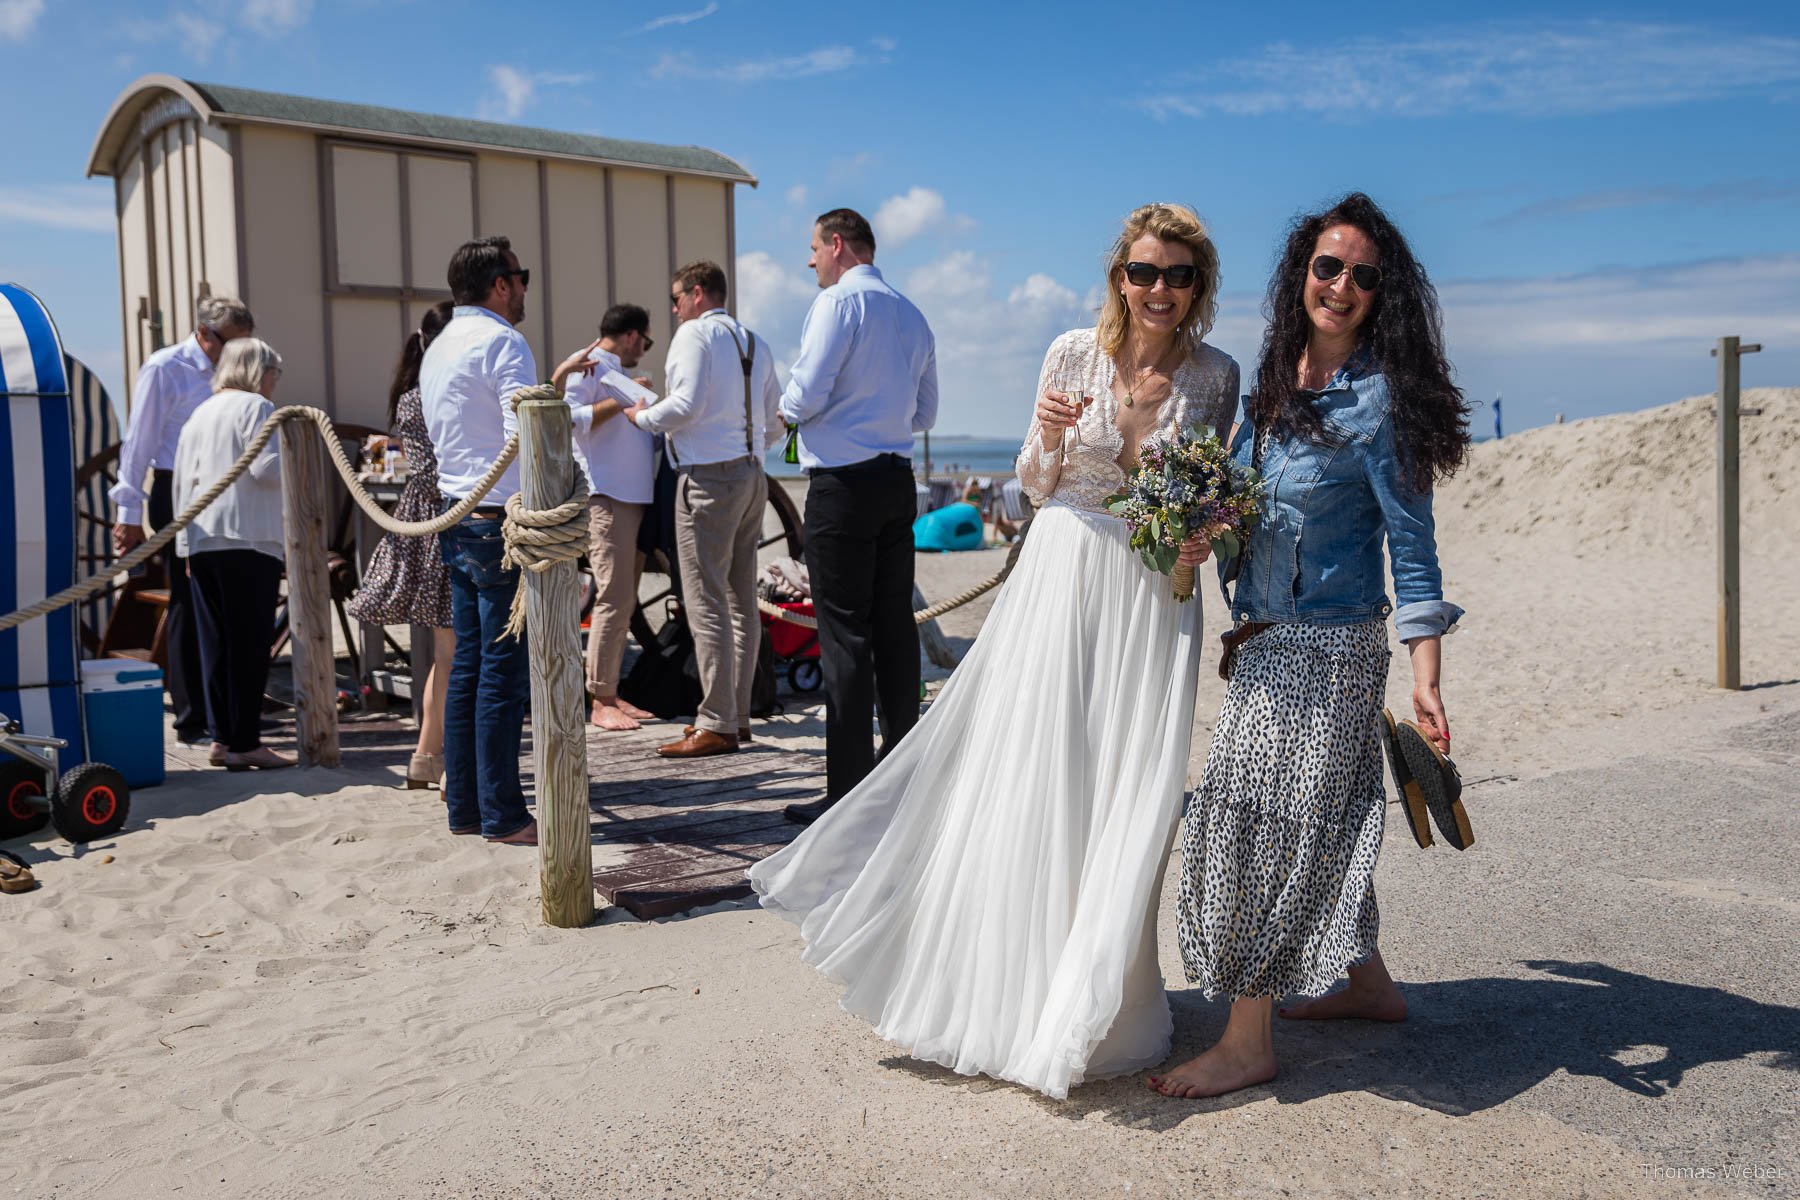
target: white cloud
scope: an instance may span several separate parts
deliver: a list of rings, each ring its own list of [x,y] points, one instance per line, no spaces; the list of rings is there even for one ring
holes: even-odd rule
[[[1702,186],[1672,185],[1668,186],[1596,190],[1567,196],[1549,198],[1519,207],[1486,223],[1490,228],[1504,228],[1528,223],[1541,218],[1583,214],[1629,208],[1677,206],[1715,208],[1731,208],[1767,204],[1791,204],[1800,199],[1800,185],[1759,179],[1721,181]]]
[[[906,194],[893,196],[881,204],[871,220],[880,246],[885,249],[896,249],[944,221],[948,212],[942,194],[930,188],[914,186]]]
[[[495,93],[483,99],[478,111],[484,119],[515,121],[536,103],[537,87],[558,85],[571,86],[591,82],[592,74],[572,74],[540,71],[532,72],[508,64],[489,65],[488,74]]]
[[[172,18],[180,43],[197,63],[205,63],[225,30],[216,22],[198,14],[187,12],[177,12]]]
[[[893,52],[897,47],[895,40],[886,36],[879,35],[869,38],[869,44],[878,51],[885,54]]]
[[[311,14],[312,0],[246,0],[238,11],[243,23],[251,29],[265,36],[274,36],[290,32],[305,24]]]
[[[671,13],[654,19],[643,25],[639,32],[650,32],[663,27],[686,25],[713,15],[720,9],[717,0],[713,0],[700,9],[689,12]]]
[[[1591,20],[1531,25],[1514,21],[1468,23],[1410,36],[1368,36],[1302,46],[1280,41],[1251,57],[1228,61],[1139,100],[1139,107],[1159,118],[1219,113],[1246,116],[1293,112],[1350,118],[1374,114],[1423,117],[1465,112],[1537,116],[1607,112],[1738,97],[1788,95],[1800,79],[1800,39],[1713,31],[1698,27]]]
[[[112,234],[117,226],[109,188],[78,185],[55,185],[39,187],[0,187],[0,220],[65,231]]]
[[[712,79],[734,83],[753,83],[773,79],[793,79],[844,71],[864,61],[852,47],[838,45],[819,48],[800,55],[778,56],[718,63],[688,53],[663,55],[649,70],[653,78],[683,77]]]
[[[793,265],[764,251],[759,250],[739,255],[736,261],[737,311],[743,322],[771,344],[783,369],[797,355],[801,325],[807,310],[818,293],[816,278],[800,258]]]
[[[805,205],[809,193],[805,184],[795,184],[786,191],[785,198],[788,205],[797,207]]]
[[[32,31],[44,8],[43,0],[0,0],[0,39],[23,41]]]

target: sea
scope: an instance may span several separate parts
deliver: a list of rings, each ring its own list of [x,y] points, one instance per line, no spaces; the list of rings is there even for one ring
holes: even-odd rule
[[[932,476],[1010,477],[1014,472],[1014,464],[1021,444],[1018,439],[934,435],[929,440],[929,454],[923,437],[915,437],[912,456],[915,472],[923,473],[928,459]],[[801,476],[801,466],[782,462],[783,446],[779,444],[766,459],[766,473],[777,478]]]

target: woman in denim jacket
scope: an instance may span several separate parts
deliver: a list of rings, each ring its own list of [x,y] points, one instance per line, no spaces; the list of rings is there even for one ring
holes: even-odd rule
[[[1467,454],[1467,407],[1444,358],[1436,293],[1397,229],[1368,197],[1354,192],[1328,210],[1296,221],[1268,291],[1266,332],[1256,385],[1233,445],[1238,460],[1258,464],[1267,484],[1268,508],[1240,560],[1220,568],[1236,579],[1231,608],[1245,639],[1239,644],[1199,790],[1188,805],[1179,911],[1180,946],[1189,981],[1233,1001],[1227,1028],[1216,1046],[1150,1085],[1168,1096],[1207,1097],[1266,1081],[1276,1073],[1270,1030],[1273,999],[1290,994],[1320,995],[1348,970],[1350,988],[1283,1015],[1401,1018],[1405,1004],[1378,956],[1374,874],[1386,804],[1377,729],[1388,668],[1387,617],[1411,652],[1417,725],[1444,750],[1450,733],[1439,689],[1440,640],[1463,612],[1443,599],[1432,512],[1432,484],[1458,469]],[[1381,548],[1386,537],[1398,608],[1385,595]]]

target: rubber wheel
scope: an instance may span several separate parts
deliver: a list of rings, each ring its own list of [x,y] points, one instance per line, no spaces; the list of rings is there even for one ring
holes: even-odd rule
[[[42,829],[50,820],[50,812],[30,804],[30,799],[44,796],[44,772],[23,761],[9,759],[0,763],[0,839],[15,837]]]
[[[86,763],[77,767],[62,777],[52,802],[52,819],[58,833],[71,842],[82,843],[115,833],[123,826],[129,811],[130,791],[121,775],[111,767],[98,763]]]
[[[816,659],[799,659],[790,664],[788,675],[791,686],[797,692],[814,692],[822,685],[822,671]]]

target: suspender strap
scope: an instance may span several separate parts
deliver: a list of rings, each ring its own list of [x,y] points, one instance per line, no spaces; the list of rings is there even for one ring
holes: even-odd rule
[[[735,328],[728,324],[727,328],[736,346],[744,378],[744,411],[746,451],[753,458],[757,457],[754,441],[754,421],[752,395],[752,376],[755,347],[754,335],[749,333],[747,350],[745,342],[739,339]]]

